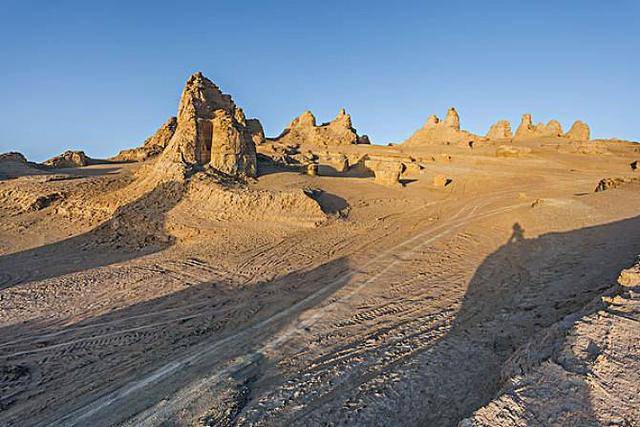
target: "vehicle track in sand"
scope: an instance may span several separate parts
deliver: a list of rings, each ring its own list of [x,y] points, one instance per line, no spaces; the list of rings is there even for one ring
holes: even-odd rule
[[[252,340],[251,335],[255,333],[259,341],[261,334],[269,333],[263,330],[284,319],[302,311],[335,287],[353,279],[356,274],[363,274],[349,271],[287,309],[244,330],[217,341],[200,351],[191,349],[197,353],[167,364],[140,380],[131,383],[57,420],[60,424],[81,424],[88,421],[92,416],[124,399],[134,393],[139,394],[142,389],[157,383],[178,370],[183,374],[189,365],[206,364],[210,370],[216,362],[216,352],[222,347],[240,346],[246,348]],[[420,247],[429,244],[474,220],[491,215],[496,215],[527,204],[522,203],[494,209],[479,215],[478,210],[496,202],[499,197],[494,197],[473,205],[466,204],[452,216],[427,228],[425,232],[411,237],[378,256],[363,266],[360,270],[368,270],[376,264],[384,264],[381,271],[373,274],[367,279],[361,281],[359,285],[354,285],[353,290],[336,303],[342,303],[352,297],[363,287],[376,281],[398,264],[398,252],[402,252],[404,256]],[[241,360],[252,359],[252,355],[265,351],[287,341],[289,337],[307,325],[318,320],[323,314],[319,314],[288,330],[256,352],[251,352]],[[189,399],[184,396],[198,396],[193,391],[183,390],[168,402],[163,402],[161,412],[170,417],[178,408],[188,404]],[[199,387],[210,387],[210,381],[199,380]],[[233,372],[233,366],[216,375],[218,379],[224,377],[223,372]],[[164,418],[158,412],[152,419]],[[144,411],[145,417],[149,417],[149,411]],[[408,325],[407,330],[412,329],[413,325]],[[218,363],[225,361],[221,359]]]

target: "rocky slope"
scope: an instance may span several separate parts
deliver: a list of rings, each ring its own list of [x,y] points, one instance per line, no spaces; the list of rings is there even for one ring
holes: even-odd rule
[[[640,396],[640,360],[636,357],[640,352],[640,329],[637,325],[640,320],[640,262],[632,268],[622,271],[618,280],[619,287],[610,288],[606,295],[595,300],[581,311],[569,316],[545,330],[516,352],[503,368],[503,387],[496,398],[460,423],[460,427],[481,426],[574,425],[591,425],[628,426],[640,424]]]

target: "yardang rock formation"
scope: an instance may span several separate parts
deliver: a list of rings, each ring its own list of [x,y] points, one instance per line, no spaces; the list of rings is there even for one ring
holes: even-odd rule
[[[369,144],[369,138],[365,135],[359,136],[352,125],[351,116],[346,113],[345,109],[341,109],[338,114],[332,121],[319,125],[316,124],[316,119],[311,111],[306,111],[291,122],[283,132],[272,141],[287,145],[298,144],[321,145],[327,146],[357,144]]]
[[[418,130],[408,139],[402,144],[405,146],[417,146],[426,144],[441,143],[452,143],[456,144],[480,140],[478,136],[466,131],[460,129],[460,118],[455,108],[450,107],[444,120],[442,121],[435,115],[429,116],[424,126]]]

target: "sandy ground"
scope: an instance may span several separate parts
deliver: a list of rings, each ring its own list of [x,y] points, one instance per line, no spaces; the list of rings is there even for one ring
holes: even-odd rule
[[[611,148],[608,154],[561,153],[555,148],[536,143],[532,154],[522,158],[495,158],[493,148],[432,147],[418,155],[452,155],[451,162],[431,162],[399,189],[376,185],[372,179],[347,176],[306,176],[295,172],[272,170],[250,184],[248,190],[273,204],[264,209],[211,202],[213,196],[172,186],[137,196],[130,190],[138,165],[100,165],[41,174],[28,171],[21,177],[0,182],[0,425],[455,425],[493,400],[504,388],[503,367],[524,344],[611,288],[621,270],[631,265],[640,251],[640,184],[631,184],[595,194],[594,189],[601,178],[634,176],[628,165],[640,155],[631,148]],[[312,189],[319,211],[299,198],[302,189]],[[34,196],[59,193],[44,207],[33,208]],[[441,173],[454,180],[444,188],[433,187],[433,177]],[[600,411],[589,410],[585,423],[604,424]],[[622,415],[622,425],[638,422],[632,415]],[[291,193],[283,202],[269,192]],[[588,394],[580,401],[589,409]]]

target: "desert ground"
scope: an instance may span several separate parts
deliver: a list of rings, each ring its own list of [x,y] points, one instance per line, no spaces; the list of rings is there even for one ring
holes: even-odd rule
[[[13,154],[0,159],[0,425],[30,426],[303,425],[485,426],[506,425],[640,425],[640,270],[636,263],[640,248],[640,174],[631,165],[640,158],[640,145],[625,141],[576,139],[578,134],[539,132],[523,118],[531,136],[498,129],[484,138],[461,131],[455,120],[431,121],[406,143],[392,146],[370,145],[363,136],[341,131],[353,128],[344,110],[332,123],[319,125],[306,112],[278,137],[264,139],[255,119],[245,119],[230,97],[218,95],[199,74],[188,81],[175,121],[170,120],[144,146],[102,161],[64,157],[39,165]]]

